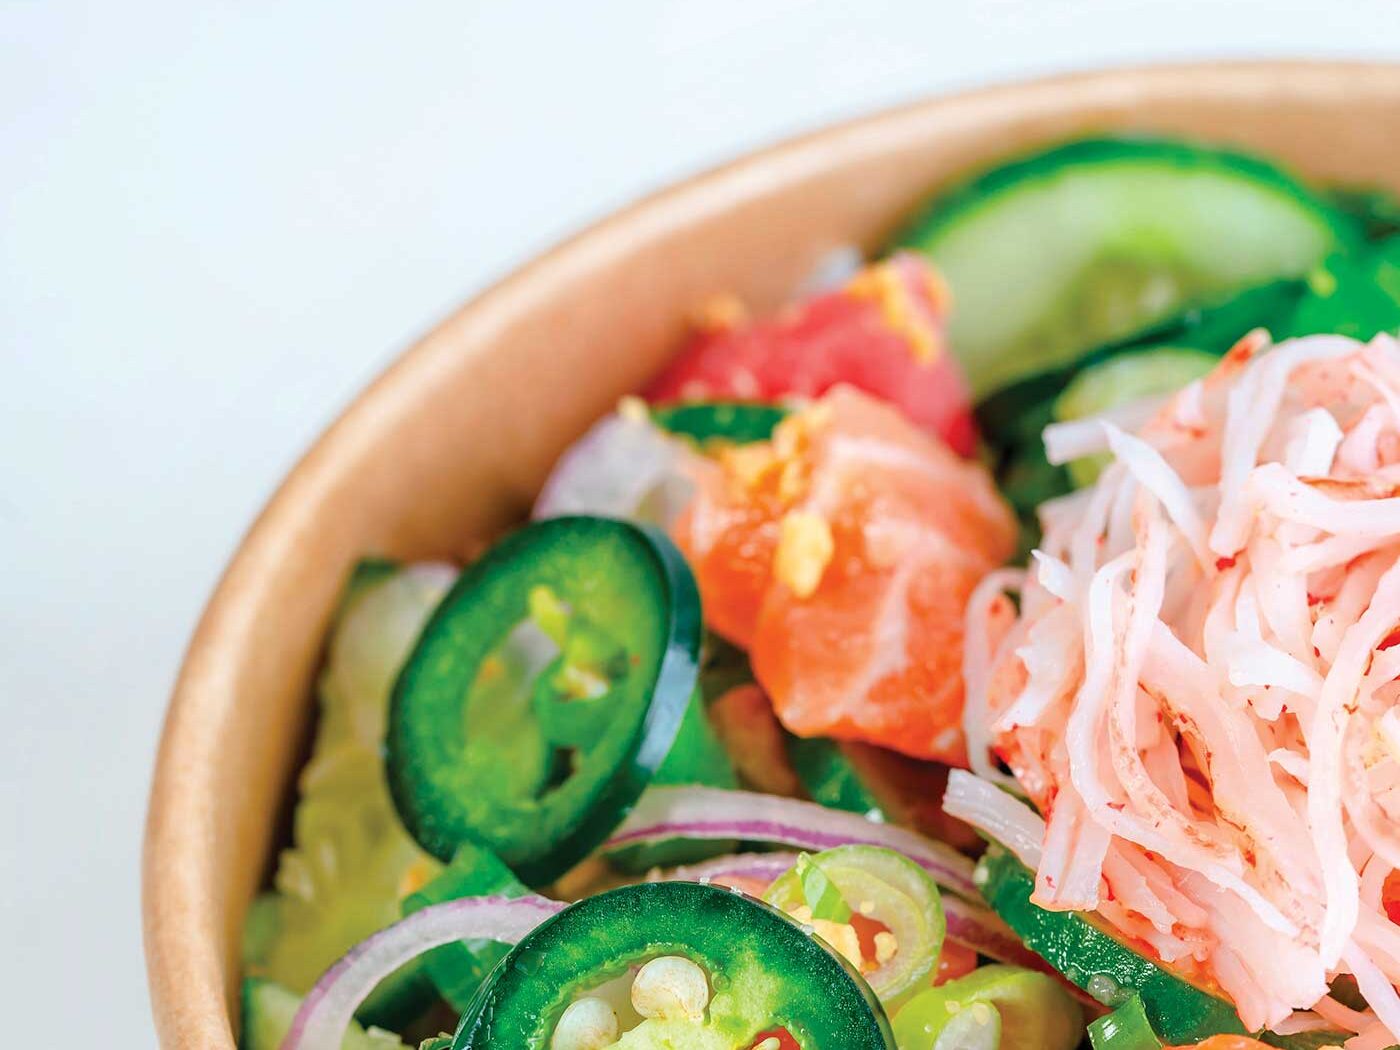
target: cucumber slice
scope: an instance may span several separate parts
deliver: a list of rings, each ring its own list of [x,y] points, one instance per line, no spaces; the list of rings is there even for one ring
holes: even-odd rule
[[[1061,422],[1081,419],[1100,414],[1138,399],[1173,392],[1207,373],[1220,361],[1217,356],[1205,351],[1188,348],[1164,346],[1118,356],[1081,372],[1054,403],[1054,416]]]
[[[1075,484],[1067,469],[1047,462],[1041,437],[1043,428],[1056,420],[1055,404],[1066,387],[1080,374],[1117,358],[1162,346],[1203,351],[1219,357],[1249,330],[1262,327],[1285,336],[1308,286],[1303,280],[1285,280],[1254,287],[1223,301],[1199,303],[1163,322],[1155,323],[1129,337],[1091,349],[1071,365],[1040,372],[1011,384],[982,400],[976,411],[979,428],[988,446],[996,452],[996,473],[999,487],[1021,521],[1021,541],[1015,561],[1023,562],[1041,539],[1036,511],[1043,502],[1071,492]]]
[[[248,978],[243,981],[241,999],[242,1019],[239,1045],[242,1050],[279,1050],[301,1004],[302,998],[274,982],[257,978]],[[355,1023],[348,1031],[341,1045],[341,1050],[408,1050],[397,1037],[380,1029],[365,1030]]]
[[[962,359],[975,394],[980,396],[1034,372],[1066,364],[1090,347],[1127,335],[1195,300],[1281,277],[1301,275],[1329,253],[1359,242],[1358,224],[1280,170],[1251,156],[1172,141],[1141,139],[1094,139],[1075,142],[1002,166],[944,195],[899,241],[926,254],[944,273],[956,303],[949,329],[950,343]]]
[[[1169,1045],[1192,1045],[1216,1034],[1247,1034],[1231,1003],[1131,949],[1091,916],[1073,912],[1051,912],[1031,902],[1035,876],[999,844],[991,846],[980,862],[974,877],[988,903],[1027,945],[1073,983],[1110,1008],[1117,1008],[1138,995],[1153,1030]],[[1336,1032],[1308,1032],[1284,1037],[1267,1032],[1255,1035],[1260,1040],[1287,1050],[1313,1050],[1318,1046],[1339,1045],[1348,1037]]]
[[[978,403],[975,416],[984,439],[991,447],[1001,450],[1040,445],[1041,429],[1052,420],[1052,403],[1079,372],[1121,355],[1162,345],[1207,351],[1220,356],[1251,329],[1263,327],[1282,337],[1287,334],[1298,305],[1310,286],[1303,280],[1284,280],[1253,287],[1223,300],[1218,299],[1197,303],[1167,320],[1150,325],[1128,337],[1098,346],[1080,356],[1071,365],[1038,372],[997,391]]]
[[[389,797],[381,753],[389,691],[402,662],[422,626],[456,574],[446,566],[394,568],[377,561],[355,570],[334,623],[326,664],[319,683],[321,710],[310,759],[300,778],[300,794],[293,817],[293,846],[280,855],[272,892],[250,913],[248,972],[274,980],[295,994],[305,994],[324,971],[352,946],[400,917],[400,899],[436,874],[439,865],[420,850],[400,824]],[[397,1028],[414,1018],[435,999],[420,963],[412,963],[385,980],[356,1014],[362,1022]]]
[[[1137,953],[1088,916],[1073,912],[1053,912],[1040,908],[1029,900],[1034,888],[1033,874],[1003,848],[993,845],[980,861],[975,877],[987,902],[1028,946],[1072,982],[1105,1005],[1116,1008],[1137,992],[1155,1031],[1169,1044],[1193,1044],[1215,1034],[1247,1034],[1232,1004]]]
[[[1148,397],[1168,394],[1207,374],[1220,361],[1217,356],[1206,351],[1188,348],[1164,346],[1114,357],[1079,373],[1053,404],[1056,421],[1065,422],[1091,417]],[[1092,486],[1108,459],[1106,455],[1079,458],[1066,466],[1076,487]]]

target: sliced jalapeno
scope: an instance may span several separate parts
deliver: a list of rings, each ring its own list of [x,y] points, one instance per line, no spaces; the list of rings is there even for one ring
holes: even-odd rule
[[[701,634],[700,602],[692,574],[669,538],[646,526],[594,517],[564,517],[537,522],[503,540],[464,573],[432,616],[394,687],[386,744],[389,785],[406,828],[428,852],[447,861],[464,842],[487,846],[531,886],[549,882],[589,854],[619,822],[669,755],[696,686]],[[501,654],[520,638],[524,623],[558,650],[527,690],[498,689]]]
[[[808,924],[857,967],[886,1007],[899,1002],[919,987],[927,985],[942,948],[946,926],[938,889],[924,870],[894,850],[869,846],[842,846],[803,859],[771,885],[765,896],[768,903]]]
[[[742,444],[768,440],[777,424],[787,415],[787,410],[778,404],[756,402],[699,401],[678,403],[655,408],[651,416],[659,426],[676,435],[688,438],[702,446],[715,442]]]
[[[618,1050],[730,1050],[775,1044],[807,1050],[896,1050],[883,1009],[854,969],[804,928],[763,903],[717,886],[665,881],[629,886],[582,900],[542,924],[517,945],[495,971],[464,1016],[453,1041],[454,1050],[512,1047],[614,1047]]]

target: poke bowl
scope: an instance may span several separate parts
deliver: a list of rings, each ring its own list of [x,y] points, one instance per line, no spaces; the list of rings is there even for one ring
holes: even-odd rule
[[[1135,1024],[1159,1046],[1256,1035],[1386,1050],[1396,1030],[1400,861],[1391,818],[1400,735],[1394,695],[1372,681],[1400,625],[1381,608],[1394,526],[1390,373],[1399,308],[1400,66],[1285,62],[1156,67],[1053,78],[920,103],[810,134],[656,194],[562,244],[464,306],[409,349],[343,413],[288,476],[237,549],[193,636],[167,714],[148,814],[142,886],[147,968],[162,1047],[307,1047],[344,1046],[667,1047],[659,1027],[692,1024],[694,1046],[769,1050],[1096,1045]],[[462,742],[463,696],[490,687],[525,625],[545,647],[523,715],[493,693]],[[1301,617],[1339,626],[1302,657],[1285,646]],[[622,931],[605,967],[574,949],[610,922]],[[388,877],[392,893],[340,892],[330,914],[322,886]],[[852,888],[873,879],[913,910],[887,914]],[[760,1002],[731,988],[751,966],[780,992]],[[1043,696],[1002,680],[1042,673],[1075,679]],[[1238,720],[1213,732],[1214,709],[1183,706],[1204,689]],[[1304,861],[1266,861],[1302,823]],[[1208,596],[1233,587],[1218,646]],[[770,948],[793,961],[780,981],[756,962]],[[1212,744],[1228,737],[1240,767],[1214,768]],[[879,634],[891,593],[911,620]],[[1367,572],[1373,603],[1338,612]]]

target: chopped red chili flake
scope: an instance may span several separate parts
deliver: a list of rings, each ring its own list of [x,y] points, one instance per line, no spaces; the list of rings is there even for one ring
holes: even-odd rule
[[[763,1044],[765,1040],[775,1038],[779,1041],[777,1050],[801,1050],[801,1046],[793,1036],[784,1028],[777,1028],[760,1033],[747,1050],[753,1050]]]

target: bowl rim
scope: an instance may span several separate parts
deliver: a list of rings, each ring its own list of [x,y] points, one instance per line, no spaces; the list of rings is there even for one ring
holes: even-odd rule
[[[288,552],[313,509],[340,479],[360,448],[398,412],[410,411],[424,389],[462,360],[461,332],[498,330],[578,274],[624,252],[630,238],[702,219],[770,186],[826,165],[833,153],[869,152],[926,124],[952,121],[965,125],[1011,109],[1069,110],[1114,100],[1129,91],[1138,97],[1167,94],[1189,76],[1193,94],[1240,96],[1276,91],[1284,79],[1299,97],[1369,88],[1400,96],[1400,63],[1366,59],[1261,59],[1138,64],[1027,78],[912,101],[810,130],[665,186],[587,225],[474,295],[401,352],[340,411],[284,477],[236,546],[188,642],[165,715],[149,795],[142,858],[142,922],[149,990],[161,1045],[234,1045],[222,955],[216,942],[219,903],[212,890],[218,879],[204,847],[214,833],[209,808],[199,805],[200,764],[216,751],[225,696],[219,685],[241,658],[243,638],[260,602],[266,575]]]

